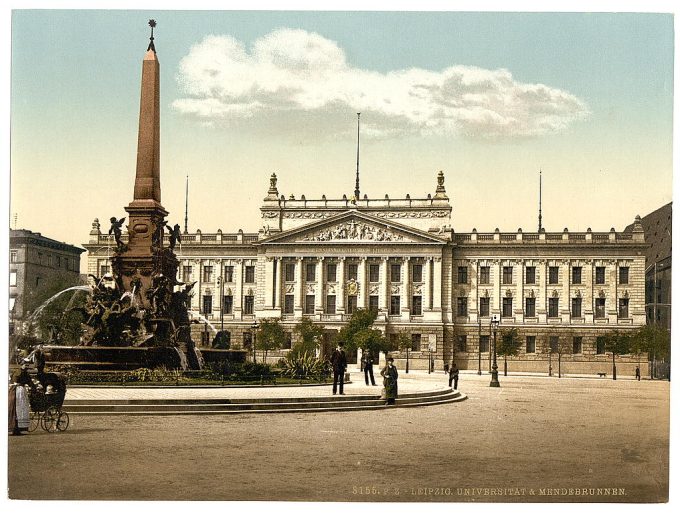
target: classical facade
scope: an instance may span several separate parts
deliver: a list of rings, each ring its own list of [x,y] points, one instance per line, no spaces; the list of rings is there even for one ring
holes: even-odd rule
[[[28,310],[37,306],[36,301],[47,299],[44,295],[56,287],[63,288],[78,284],[80,277],[80,255],[85,251],[78,247],[51,239],[39,233],[24,229],[10,230],[9,246],[10,252],[9,300],[10,334],[29,314]]]
[[[263,226],[257,233],[184,233],[177,253],[181,263],[177,279],[196,283],[190,311],[197,323],[192,334],[199,345],[211,345],[216,331],[223,331],[233,347],[251,348],[258,320],[279,318],[294,343],[294,327],[304,316],[325,327],[324,350],[332,347],[334,336],[357,308],[369,308],[379,312],[375,326],[389,337],[405,331],[412,338],[411,368],[426,368],[431,357],[437,370],[454,359],[461,368],[488,370],[493,337],[490,327],[491,315],[500,315],[500,330],[517,327],[523,344],[519,355],[509,359],[509,371],[547,372],[550,365],[557,371],[558,353],[563,373],[609,372],[612,357],[605,352],[603,337],[610,330],[630,331],[645,323],[645,236],[639,217],[627,232],[545,233],[453,232],[451,216],[452,209],[440,171],[434,193],[423,198],[375,199],[364,198],[318,199],[280,195],[276,175],[271,175],[269,191],[260,208]],[[88,272],[97,276],[108,272],[114,243],[95,219],[88,244]],[[637,360],[624,355],[617,364],[619,373],[633,373]],[[406,354],[394,354],[401,366]]]

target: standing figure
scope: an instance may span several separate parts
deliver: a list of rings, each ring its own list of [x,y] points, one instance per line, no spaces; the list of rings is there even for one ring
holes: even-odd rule
[[[449,387],[451,387],[453,381],[453,389],[456,390],[458,389],[459,370],[456,364],[457,363],[452,363],[452,364],[449,370]]]
[[[641,377],[640,370],[639,366],[636,366],[635,373],[635,379],[639,381],[640,381]]]
[[[333,369],[333,373],[334,377],[333,382],[333,394],[337,394],[338,384],[339,382],[339,391],[340,395],[344,395],[343,387],[344,385],[344,375],[347,364],[346,354],[343,349],[343,343],[339,342],[330,359]]]
[[[34,365],[37,370],[38,375],[43,374],[46,362],[46,358],[44,353],[42,344],[35,345],[33,350],[26,359],[26,360]]]
[[[366,385],[370,384],[369,383],[369,375],[370,377],[371,385],[376,387],[376,385],[373,373],[373,366],[374,362],[373,358],[369,349],[365,349],[363,353],[361,362],[363,367]]]
[[[27,431],[30,423],[29,417],[30,413],[29,400],[26,386],[33,387],[33,383],[28,373],[26,365],[22,365],[20,372],[14,374],[9,388],[8,405],[8,432],[14,435],[21,435],[23,431]]]
[[[170,226],[166,226],[170,234],[169,245],[170,249],[173,251],[177,242],[181,242],[181,233],[179,224],[175,224],[171,229]]]
[[[111,226],[109,230],[109,236],[113,233],[115,241],[118,247],[122,247],[123,245],[121,238],[122,232],[121,227],[125,221],[125,217],[118,220],[114,217],[110,217]]]
[[[385,390],[385,397],[388,405],[393,405],[396,403],[396,399],[398,395],[398,384],[397,386],[398,374],[397,370],[394,364],[394,359],[390,356],[387,360],[387,364],[381,371],[381,376],[383,376],[383,383]]]

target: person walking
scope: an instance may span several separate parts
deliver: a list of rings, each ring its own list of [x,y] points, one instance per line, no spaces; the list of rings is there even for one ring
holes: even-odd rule
[[[374,360],[369,349],[365,349],[362,356],[362,365],[364,373],[365,379],[365,384],[369,386],[369,377],[372,386],[376,386],[373,371]]]
[[[387,360],[387,364],[381,371],[381,376],[383,376],[383,383],[385,391],[385,397],[388,405],[393,405],[396,403],[396,399],[398,395],[398,386],[397,382],[398,378],[398,373],[396,368],[394,365],[394,359],[390,356]]]
[[[332,389],[334,396],[337,392],[339,383],[339,391],[340,395],[344,395],[343,387],[344,385],[344,376],[347,363],[346,355],[343,349],[343,343],[339,342],[330,359],[332,365],[334,378],[333,381],[333,389]]]
[[[640,381],[641,377],[640,370],[639,366],[636,366],[635,373],[635,379],[639,381]]]
[[[449,369],[449,387],[451,387],[453,382],[453,389],[456,390],[458,389],[459,370],[457,366],[454,361]]]

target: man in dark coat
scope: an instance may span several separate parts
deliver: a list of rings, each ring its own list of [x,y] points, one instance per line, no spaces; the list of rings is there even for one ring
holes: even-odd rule
[[[376,386],[373,371],[374,360],[369,349],[365,349],[362,356],[362,364],[364,372],[366,385],[369,385],[369,375],[370,377],[370,381],[372,386]]]
[[[330,360],[332,365],[334,378],[333,383],[333,394],[337,394],[338,384],[339,382],[339,391],[340,395],[344,395],[343,387],[344,383],[344,375],[347,364],[346,354],[343,349],[343,344],[339,343],[331,356]]]
[[[453,363],[449,370],[449,387],[451,387],[453,381],[453,389],[457,391],[458,387],[459,369],[455,363]]]

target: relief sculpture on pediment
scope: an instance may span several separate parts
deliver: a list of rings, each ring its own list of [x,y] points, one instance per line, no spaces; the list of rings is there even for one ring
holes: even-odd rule
[[[403,241],[404,237],[400,234],[396,234],[384,228],[370,225],[362,222],[356,222],[353,220],[306,236],[301,239],[304,241],[321,241],[344,240],[388,241]]]

